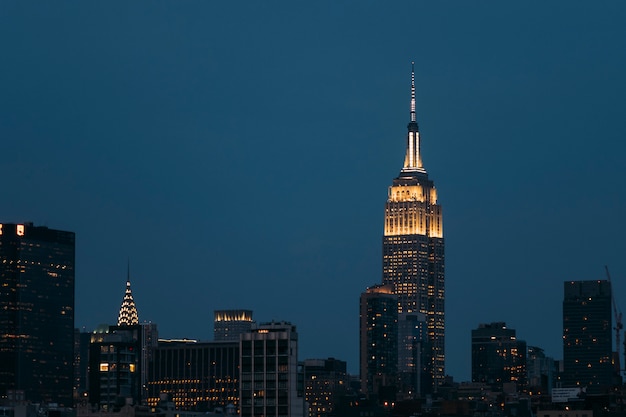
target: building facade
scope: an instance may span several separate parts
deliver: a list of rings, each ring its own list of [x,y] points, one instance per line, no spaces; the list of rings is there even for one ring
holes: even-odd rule
[[[287,322],[272,322],[253,326],[250,332],[241,335],[240,344],[240,416],[245,417],[263,416],[270,417],[304,417],[304,411],[303,384],[297,358],[298,350],[298,336],[295,326]]]
[[[601,391],[612,385],[614,374],[612,362],[613,353],[612,344],[612,297],[610,281],[604,280],[596,281],[570,281],[564,283],[563,320],[563,361],[562,387],[587,387],[589,393]]]
[[[391,285],[398,298],[398,313],[422,313],[426,319],[428,343],[431,347],[431,353],[425,365],[431,377],[433,390],[443,381],[445,374],[445,327],[444,290],[444,247],[442,209],[437,200],[437,192],[422,163],[421,142],[416,116],[414,71],[412,72],[411,87],[410,121],[408,125],[406,156],[402,170],[389,188],[385,211],[383,246],[383,284]]]
[[[525,389],[527,373],[526,364],[526,342],[517,339],[515,330],[506,327],[506,322],[495,322],[488,324],[480,324],[478,328],[473,330],[471,335],[472,351],[472,382],[479,383],[484,383],[490,386],[493,391],[502,391],[504,383],[514,383],[519,391]]]
[[[394,401],[398,386],[398,298],[393,292],[393,287],[389,285],[377,285],[368,288],[360,296],[360,364],[361,392],[369,398],[376,398],[381,401]]]
[[[128,273],[125,291],[119,311],[116,326],[109,326],[92,333],[89,349],[89,403],[95,408],[108,411],[119,408],[120,403],[124,404],[130,398],[133,404],[143,404],[147,398],[148,394],[147,388],[149,368],[154,352],[158,345],[158,332],[156,324],[147,322],[139,323],[139,316],[132,292],[129,273]]]
[[[234,341],[238,342],[241,334],[248,332],[251,330],[253,322],[252,315],[252,310],[236,309],[238,310],[218,310],[214,311],[214,341]]]
[[[305,399],[308,406],[308,417],[326,417],[332,415],[340,397],[348,392],[348,387],[349,383],[348,379],[346,362],[332,358],[326,359],[308,359],[304,361],[304,371]]]
[[[527,380],[528,390],[532,392],[539,393],[551,394],[553,388],[555,384],[556,366],[554,359],[552,357],[546,356],[544,351],[542,348],[534,346],[528,346],[527,353]]]
[[[21,224],[0,224],[0,335],[0,398],[12,393],[28,401],[42,403],[55,403],[69,408],[73,405],[74,315],[74,294],[75,236],[73,232],[62,231],[36,226],[31,223]]]
[[[124,405],[128,399],[132,399],[132,404],[142,404],[141,366],[142,336],[142,328],[139,324],[130,326],[109,326],[107,331],[93,332],[89,349],[89,402],[94,409],[110,412]]]
[[[239,342],[199,342],[192,340],[160,340],[158,347],[154,352],[152,361],[149,368],[147,404],[153,407],[157,406],[162,394],[167,394],[178,410],[205,412],[212,411],[217,408],[225,408],[231,404],[238,408],[239,402]]]
[[[402,399],[415,399],[420,398],[427,394],[430,388],[433,384],[432,377],[425,366],[432,354],[427,336],[427,328],[424,314],[419,313],[403,313],[398,315],[398,361],[399,393]]]

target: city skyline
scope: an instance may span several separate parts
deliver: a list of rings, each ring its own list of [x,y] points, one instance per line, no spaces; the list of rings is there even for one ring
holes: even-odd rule
[[[610,268],[617,304],[624,309],[626,232],[624,178],[626,91],[626,5],[621,3],[481,4],[331,4],[266,6],[249,2],[242,5],[176,4],[130,4],[117,8],[108,4],[74,3],[25,5],[10,0],[0,5],[0,43],[6,59],[0,69],[0,132],[5,157],[0,172],[7,179],[1,221],[41,225],[76,232],[76,325],[91,327],[115,321],[125,284],[127,260],[132,262],[133,295],[144,320],[158,324],[162,337],[211,339],[210,323],[214,309],[252,309],[259,320],[287,320],[298,326],[301,357],[335,357],[347,362],[349,373],[358,373],[358,293],[379,281],[385,192],[404,154],[408,81],[411,60],[415,62],[418,116],[430,176],[436,180],[446,225],[446,372],[459,380],[470,380],[470,331],[480,323],[507,322],[529,345],[542,347],[548,356],[562,358],[561,290],[564,281],[605,279],[604,264]]]

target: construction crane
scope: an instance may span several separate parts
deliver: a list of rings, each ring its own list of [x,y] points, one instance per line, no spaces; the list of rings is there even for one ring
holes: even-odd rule
[[[614,291],[612,287],[611,278],[608,267],[605,264],[605,268],[608,281],[611,286],[612,304],[613,308],[613,312],[615,319],[615,327],[613,328],[615,331],[616,350],[615,367],[621,374],[620,357],[620,347],[621,349],[620,340],[620,334],[623,328],[622,319],[622,314],[617,307],[614,295]]]

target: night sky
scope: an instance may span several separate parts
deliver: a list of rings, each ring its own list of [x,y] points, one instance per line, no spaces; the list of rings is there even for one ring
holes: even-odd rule
[[[527,344],[543,347],[550,356],[561,359],[563,281],[605,278],[604,264],[611,270],[618,305],[626,311],[626,41],[626,1],[483,2],[369,1],[274,2],[248,1],[106,1],[46,2],[0,1],[0,110],[1,176],[0,222],[28,222],[76,232],[76,327],[115,323],[124,292],[128,259],[140,320],[157,323],[161,337],[212,338],[213,309],[251,308],[257,321],[286,320],[298,325],[301,359],[335,357],[347,361],[350,372],[358,373],[358,300],[365,287],[380,282],[383,219],[387,188],[402,167],[409,110],[411,60],[416,65],[417,106],[424,164],[437,188],[445,216],[447,373],[462,381],[471,378],[470,331],[483,322],[506,321]]]

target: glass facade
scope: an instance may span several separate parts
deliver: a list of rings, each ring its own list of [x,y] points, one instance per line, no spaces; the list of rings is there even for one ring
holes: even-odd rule
[[[360,295],[360,363],[361,391],[369,397],[377,396],[379,400],[384,401],[384,397],[393,393],[393,398],[386,398],[391,401],[395,401],[395,394],[397,390],[398,374],[398,302],[391,286],[372,286]]]
[[[0,334],[0,397],[7,395],[7,391],[22,391],[26,400],[34,402],[55,403],[64,406],[73,406],[74,314],[74,288],[75,234],[27,224],[6,224],[0,224]]]
[[[562,381],[564,387],[588,387],[587,393],[594,393],[611,386],[614,373],[612,361],[612,312],[611,305],[612,299],[610,282],[606,280],[597,281],[572,281],[564,283],[563,320],[563,340],[564,370]]]
[[[526,365],[526,341],[517,340],[515,330],[507,328],[505,322],[497,322],[488,324],[480,324],[479,328],[472,330],[472,382],[479,382],[488,384],[494,391],[502,391],[504,383],[515,383],[520,391],[525,388],[527,372]]]

